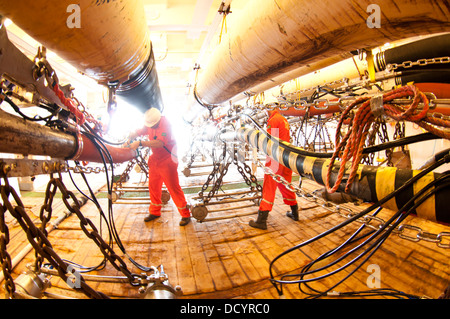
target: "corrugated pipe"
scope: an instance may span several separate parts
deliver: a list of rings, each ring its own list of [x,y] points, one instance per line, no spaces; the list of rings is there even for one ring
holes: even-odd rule
[[[406,61],[415,62],[421,59],[427,59],[445,57],[450,56],[450,34],[439,35],[416,41],[396,47],[377,53],[374,57],[375,69],[379,71],[385,70],[388,64],[394,64],[392,63],[400,64]],[[417,67],[422,69],[424,66]]]
[[[154,107],[162,111],[163,105],[155,63],[153,51],[151,49],[150,55],[144,67],[134,76],[131,79],[124,82],[116,89],[115,93],[130,104],[135,106],[144,113],[148,108]]]
[[[401,86],[407,85],[407,84],[412,82],[417,83],[428,83],[432,82],[439,83],[450,83],[450,69],[448,70],[436,70],[418,71],[420,70],[412,71],[414,70],[408,71],[401,71],[402,75],[395,78],[395,84]]]
[[[272,137],[265,132],[249,128],[239,128],[236,132],[236,139],[241,142],[247,143],[251,145],[293,171],[320,184],[325,185],[328,168],[330,160],[302,154],[302,149]],[[403,185],[410,179],[421,172],[416,170],[400,169],[393,167],[377,167],[366,165],[359,165],[358,177],[352,185],[349,193],[361,199],[376,203]],[[415,210],[419,217],[434,221],[446,223],[450,223],[450,214],[448,209],[450,194],[450,188],[446,188],[434,194]],[[392,199],[386,202],[383,207],[397,211],[410,199],[428,184],[441,176],[443,174],[430,172]],[[334,184],[340,164],[334,164],[329,184]],[[339,186],[339,191],[344,191],[345,181]]]

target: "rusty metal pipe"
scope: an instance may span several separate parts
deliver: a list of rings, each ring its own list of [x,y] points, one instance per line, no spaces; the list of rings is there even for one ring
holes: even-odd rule
[[[237,95],[268,80],[275,74],[281,74],[324,59],[344,54],[357,49],[378,47],[387,42],[425,34],[450,31],[449,8],[430,0],[423,0],[412,3],[406,0],[399,0],[394,3],[390,0],[376,1],[381,11],[381,28],[368,28],[367,21],[369,14],[366,10],[373,1],[369,0],[361,1],[344,0],[340,1],[290,0],[264,1],[252,0],[239,15],[231,22],[227,32],[228,40],[222,40],[200,75],[195,90],[196,96],[204,104],[214,105],[223,103]]]
[[[53,158],[97,162],[102,162],[101,156],[98,150],[91,140],[84,135],[68,133],[19,118],[0,109],[0,153],[7,153],[29,155],[49,156]],[[112,158],[114,163],[120,163],[130,160],[136,156],[136,152],[128,148],[120,148],[105,144],[105,145]]]
[[[78,147],[77,138],[73,135],[35,123],[25,120],[1,110],[0,111],[0,152],[5,153],[11,153],[29,155],[37,155],[50,156],[54,158],[68,158],[75,154]]]

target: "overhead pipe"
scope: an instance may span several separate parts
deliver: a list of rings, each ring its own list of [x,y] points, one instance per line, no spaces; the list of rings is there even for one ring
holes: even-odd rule
[[[324,85],[328,88],[339,87],[346,85],[350,86],[361,81],[366,75],[368,67],[367,62],[348,52],[351,57],[327,66],[328,62],[333,62],[332,58],[319,61],[323,67],[318,69],[314,64],[286,73],[278,77],[273,77],[268,81],[234,97],[235,101],[263,92],[266,97],[272,95],[280,98],[293,96],[295,100],[305,96],[310,96],[317,88]],[[382,72],[386,67],[385,52],[389,63],[401,63],[405,61],[445,57],[450,55],[448,43],[450,43],[450,34],[445,34],[423,39],[407,39],[411,42],[406,45],[392,44],[392,48],[383,50],[384,46],[372,50],[379,53],[374,54],[376,72]],[[435,83],[443,83],[448,82],[445,71],[450,67],[449,63],[424,65],[416,68],[411,68],[390,74],[380,74],[375,76],[375,82],[393,78],[396,84],[403,85],[409,82],[421,83],[428,79]],[[428,92],[443,91],[437,88],[439,84],[423,92]],[[315,71],[304,75],[306,69]],[[426,74],[418,73],[422,70],[427,70]],[[393,54],[400,51],[406,55]],[[433,46],[429,51],[425,49],[429,46]],[[409,53],[409,49],[414,50],[414,54]],[[382,70],[378,64],[384,65]]]
[[[100,84],[109,87],[143,112],[151,107],[163,109],[162,100],[153,55],[151,43],[142,0],[124,1],[78,0],[74,8],[73,0],[55,1],[49,2],[45,0],[34,1],[0,1],[0,14],[10,19],[29,35],[84,74],[95,80]],[[79,26],[72,25],[71,20],[78,18]]]
[[[325,77],[329,78],[331,74],[327,74],[327,71],[334,66],[341,67],[340,63],[347,61],[353,56],[350,52],[341,54],[340,55],[328,58],[312,63],[307,64],[291,71],[284,73],[275,73],[266,81],[250,88],[233,97],[233,101],[239,101],[263,92],[267,93],[268,92],[276,91],[275,86],[288,84],[287,82],[301,77],[306,76],[306,83],[300,83],[307,87],[311,80],[318,81],[322,84]],[[332,75],[334,81],[338,77],[337,74],[341,74],[343,70],[333,70],[334,72],[338,71]],[[317,77],[317,72],[320,72],[324,76],[319,79]],[[353,69],[356,69],[353,64]]]
[[[318,61],[350,52],[357,49],[378,47],[387,42],[415,36],[450,31],[449,7],[437,5],[435,1],[427,0],[417,1],[413,4],[406,0],[395,1],[395,7],[390,0],[376,1],[380,11],[381,22],[380,28],[369,28],[367,22],[369,15],[366,8],[374,2],[370,0],[356,2],[351,0],[328,2],[310,0],[302,1],[288,0],[266,1],[252,0],[238,16],[229,17],[228,40],[222,40],[200,75],[194,93],[202,105],[215,105],[223,103],[241,93],[269,80],[275,74],[281,74]]]
[[[235,139],[240,142],[249,144],[272,158],[279,163],[295,172],[320,184],[325,185],[330,159],[320,158],[312,156],[302,155],[302,149],[291,144],[272,137],[263,131],[243,127],[236,130]],[[349,193],[361,199],[376,203],[403,185],[411,178],[421,172],[417,170],[400,169],[393,167],[378,167],[360,164],[358,170],[358,177],[352,185]],[[433,221],[445,223],[450,223],[450,214],[448,208],[448,200],[450,196],[450,188],[446,187],[432,196],[416,209],[417,216]],[[397,211],[411,198],[429,183],[439,178],[443,174],[430,172],[395,197],[385,203],[383,207]],[[335,183],[339,169],[339,164],[335,162],[329,184]],[[345,182],[340,185],[339,191],[344,191]]]
[[[71,132],[66,132],[23,119],[8,113],[0,109],[0,153],[8,153],[30,155],[48,156],[55,158],[70,160],[90,161],[101,163],[102,159],[98,149],[91,140],[85,135],[75,131]],[[122,148],[116,147],[106,144],[105,147],[111,156],[114,163],[121,163],[130,160],[136,156],[136,151],[129,148]]]

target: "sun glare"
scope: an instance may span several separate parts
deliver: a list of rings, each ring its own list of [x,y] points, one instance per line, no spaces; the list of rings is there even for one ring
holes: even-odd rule
[[[109,118],[109,114],[105,114],[104,121],[105,123],[109,119],[109,124],[108,135],[114,139],[121,140],[125,138],[132,132],[139,128],[143,126],[143,113],[133,106],[127,103],[119,102],[117,109],[113,115]]]

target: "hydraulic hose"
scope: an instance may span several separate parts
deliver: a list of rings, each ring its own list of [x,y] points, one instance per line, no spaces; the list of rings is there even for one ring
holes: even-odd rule
[[[443,34],[445,35],[434,36],[396,47],[377,53],[374,58],[376,71],[381,71],[385,69],[388,64],[399,63],[406,61],[416,61],[420,59],[425,59],[441,57],[445,57],[450,55],[450,34]]]

